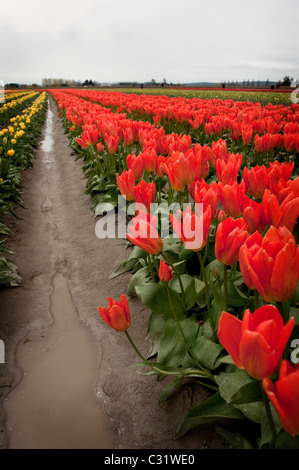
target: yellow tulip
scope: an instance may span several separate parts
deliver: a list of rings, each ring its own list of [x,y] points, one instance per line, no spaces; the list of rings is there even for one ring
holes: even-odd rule
[[[10,149],[9,151],[8,149],[7,155],[9,156],[13,156],[15,153],[16,152],[12,149]]]

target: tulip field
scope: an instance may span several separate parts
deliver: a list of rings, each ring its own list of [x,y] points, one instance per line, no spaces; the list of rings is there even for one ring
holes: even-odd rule
[[[183,90],[168,94],[129,90],[53,89],[46,90],[57,105],[57,111],[86,178],[86,194],[91,196],[91,208],[96,218],[125,216],[126,224],[122,236],[130,249],[126,259],[111,276],[131,273],[126,292],[119,292],[118,299],[108,298],[107,305],[98,306],[99,321],[108,324],[118,334],[124,333],[136,353],[136,360],[142,369],[166,383],[160,398],[161,405],[187,383],[196,383],[209,391],[209,397],[201,403],[195,403],[180,423],[175,437],[180,438],[190,430],[205,423],[221,423],[216,429],[229,447],[246,449],[297,448],[299,431],[299,237],[298,226],[299,204],[299,104],[292,103],[289,94],[273,94],[274,99],[265,103],[265,93],[261,92],[262,100],[249,92],[235,95],[220,91],[199,97],[188,97]],[[37,132],[44,118],[46,91],[16,97],[19,104],[0,111],[0,120],[6,114],[11,123],[0,131],[0,214],[13,210],[7,200],[18,200],[19,170],[29,165],[29,142],[32,123]],[[144,336],[150,340],[150,352],[145,358],[131,333],[130,298],[136,295],[151,312]],[[0,281],[7,284],[9,276],[0,264]],[[0,224],[2,234],[8,233],[5,224]],[[21,105],[31,100],[33,104],[26,109]]]

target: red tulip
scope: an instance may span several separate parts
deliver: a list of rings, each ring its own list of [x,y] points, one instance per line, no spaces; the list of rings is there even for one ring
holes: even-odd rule
[[[230,266],[237,262],[239,258],[239,251],[241,246],[248,237],[247,226],[243,218],[235,219],[231,218],[233,217],[229,217],[220,222],[216,230],[215,251],[215,255],[218,260],[224,264]]]
[[[108,135],[105,138],[105,140],[109,154],[115,154],[117,151],[119,142],[119,138],[118,136]]]
[[[296,147],[296,134],[286,134],[282,137],[284,137],[284,146],[286,151],[289,152],[293,152]]]
[[[240,249],[239,255],[240,267],[243,278],[247,286],[258,291],[262,298],[268,302],[284,302],[291,298],[295,291],[299,276],[299,249],[291,232],[285,227],[276,228],[272,225],[267,232],[264,238],[256,232],[247,239]]]
[[[225,161],[227,160],[227,155],[228,157],[226,143],[227,142],[220,139],[216,142],[212,142],[211,148],[211,152],[209,152],[209,159],[211,164],[214,169],[216,169],[216,162],[219,158]]]
[[[127,162],[128,168],[133,170],[135,181],[139,181],[143,177],[144,167],[144,161],[142,157],[142,153],[140,153],[137,157],[135,154],[131,154],[127,156]]]
[[[227,218],[229,216],[221,209],[219,210],[217,210],[216,214],[216,218],[218,222],[221,222]]]
[[[158,233],[156,229],[157,223],[156,217],[142,211],[139,211],[137,216],[133,218],[131,222],[128,226],[129,231],[130,229],[131,234],[127,233],[126,235],[129,240],[135,245],[139,247],[148,253],[153,254],[157,254],[161,252],[163,247],[163,242]]]
[[[295,197],[299,197],[299,176],[295,178],[287,180],[287,181],[283,179],[279,179],[275,184],[272,180],[269,187],[271,193],[275,194],[280,204],[281,204],[284,199],[292,192],[294,196]]]
[[[155,173],[158,178],[162,177],[166,174],[165,172],[165,168],[162,166],[166,164],[169,157],[164,157],[163,155],[159,155],[158,157],[157,155],[156,162]]]
[[[264,165],[260,166],[251,167],[250,171],[247,167],[244,167],[243,172],[243,179],[245,183],[245,187],[246,193],[252,196],[256,199],[261,199],[266,188],[268,188],[270,179],[269,173],[269,169],[268,169]]]
[[[282,179],[287,181],[290,177],[293,171],[294,167],[294,162],[284,162],[280,164],[278,161],[274,161],[269,163],[269,172],[271,176],[271,180],[273,183],[277,183],[278,181]]]
[[[156,166],[157,152],[152,148],[149,149],[144,151],[142,155],[142,156],[144,163],[144,170],[148,172],[152,172],[155,170]]]
[[[208,157],[207,153],[200,144],[196,143],[193,147],[192,150],[194,153],[195,158],[194,171],[193,179],[198,178],[204,178],[208,175],[209,171],[209,164]]]
[[[163,167],[168,176],[171,185],[174,190],[179,191],[183,191],[186,185],[190,184],[194,178],[194,169],[195,165],[194,158],[194,154],[186,156],[183,152],[173,152],[169,159]]]
[[[266,189],[263,196],[262,201],[263,208],[265,217],[267,222],[269,226],[273,224],[276,228],[278,226],[282,216],[282,211],[281,211],[279,203],[275,195],[270,193],[271,192],[267,189]]]
[[[163,281],[167,282],[171,280],[173,277],[173,272],[171,267],[162,260],[161,259],[160,264],[158,274],[160,280]]]
[[[99,153],[102,153],[104,151],[104,147],[102,143],[103,142],[100,142],[96,144],[97,149]]]
[[[117,331],[123,331],[127,330],[130,326],[131,322],[130,317],[130,313],[127,299],[125,295],[121,295],[119,303],[110,297],[107,298],[108,304],[108,308],[98,307],[98,311],[103,320],[111,327]]]
[[[89,146],[97,144],[101,136],[99,131],[96,127],[92,126],[85,126],[84,131],[81,135],[81,136],[76,138],[77,143],[84,149],[89,147]]]
[[[210,205],[212,218],[215,216],[218,204],[219,197],[217,183],[215,182],[211,183],[210,185],[201,179],[190,184],[189,191],[193,193],[193,198],[196,203],[203,203],[203,212]]]
[[[237,181],[238,174],[242,161],[242,154],[229,154],[226,163],[223,159],[218,159],[216,163],[216,173],[219,181],[224,184],[228,184],[233,181]]]
[[[183,220],[182,222],[177,218],[170,214],[170,221],[173,227],[175,232],[179,237],[186,247],[186,248],[196,252],[201,250],[207,243],[211,221],[211,210],[210,206],[199,216],[194,213],[189,206],[188,206],[184,213],[181,215]]]
[[[253,134],[253,129],[251,125],[242,125],[242,138],[243,142],[245,145],[249,145],[251,141]]]
[[[254,139],[255,150],[260,153],[261,153],[265,152],[266,148],[265,143],[261,136],[257,135],[256,135]]]
[[[233,183],[229,184],[218,183],[219,193],[220,200],[223,206],[225,211],[232,217],[240,217],[242,214],[245,196],[245,184],[243,179],[240,184],[237,181]]]
[[[277,308],[272,305],[265,305],[256,310],[251,314],[249,310],[245,310],[242,321],[228,312],[222,312],[219,322],[218,332],[219,340],[231,357],[238,368],[245,369],[248,374],[254,378],[261,380],[270,376],[274,373],[279,365],[283,353],[295,324],[293,317],[285,325],[281,316]]]
[[[155,202],[155,195],[156,187],[154,182],[145,183],[147,182],[144,180],[142,180],[135,186],[134,191],[134,197],[136,205],[136,210],[139,210],[140,206],[141,205],[145,206],[146,210],[150,213],[150,205]]]
[[[268,378],[264,378],[262,384],[265,392],[272,403],[277,414],[282,427],[293,437],[299,434],[299,367],[297,364],[294,368],[287,360],[283,360],[280,367],[279,378],[275,384]]]
[[[267,225],[267,222],[265,218],[264,212],[263,205],[254,200],[249,198],[245,198],[245,201],[243,207],[243,217],[248,227],[248,233],[252,234],[257,231],[260,233],[263,233]]]
[[[125,144],[129,146],[133,144],[134,140],[133,131],[131,127],[126,127],[124,130],[123,135],[125,143]]]
[[[273,225],[276,227],[281,226],[285,226],[292,232],[296,221],[299,215],[299,196],[295,197],[294,196],[293,192],[290,192],[280,205],[276,195],[271,194],[269,190],[265,190],[262,201],[263,205],[264,214],[267,221],[268,225]]]
[[[134,195],[135,183],[134,174],[132,170],[124,170],[121,175],[116,174],[116,178],[117,184],[121,194],[124,196],[127,201],[131,201],[134,200]]]

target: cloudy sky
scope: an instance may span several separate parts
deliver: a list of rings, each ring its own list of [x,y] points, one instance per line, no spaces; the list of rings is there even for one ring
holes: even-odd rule
[[[11,2],[2,2],[0,9],[0,79],[5,82],[32,83],[42,84],[42,78],[58,78],[80,80],[90,79],[100,82],[138,81],[143,82],[152,80],[179,83],[206,81],[212,82],[254,80],[280,80],[286,75],[299,79],[298,19],[299,15],[299,0],[146,0],[49,0],[15,0]]]

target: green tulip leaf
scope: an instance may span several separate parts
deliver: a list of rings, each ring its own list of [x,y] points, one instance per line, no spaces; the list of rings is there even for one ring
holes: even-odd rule
[[[179,389],[183,382],[184,381],[184,377],[181,376],[177,376],[163,388],[162,392],[159,399],[159,405],[161,405],[163,403],[172,395]]]
[[[162,284],[157,284],[152,282],[148,282],[148,283],[141,285],[136,286],[135,290],[136,294],[140,297],[143,303],[153,312],[159,313],[164,315],[167,317],[172,317],[172,312],[167,292],[165,286]],[[178,318],[184,318],[184,307],[180,295],[175,291],[170,288],[169,289],[173,307]]]
[[[157,354],[159,349],[160,341],[164,328],[166,320],[164,316],[158,313],[152,313],[150,316],[148,323],[147,336],[147,338],[149,338],[151,342],[151,349],[149,354],[149,358]]]
[[[198,335],[199,326],[194,316],[180,320],[180,326],[184,334],[187,345],[185,343],[180,328],[174,318],[168,318],[165,325],[160,341],[157,360],[159,363],[177,367],[181,366],[187,357],[189,356],[188,351],[188,346],[192,347]]]
[[[234,396],[243,386],[247,385],[253,381],[244,370],[236,369],[232,372],[221,372],[217,375],[214,376],[216,383],[218,384],[219,392],[225,401],[229,404],[232,400]],[[253,402],[255,403],[235,404],[231,404],[242,412],[243,414],[252,421],[256,423],[261,423],[261,411],[264,406],[262,402]]]
[[[178,428],[176,435],[176,438],[180,438],[193,428],[199,425],[225,418],[232,419],[244,419],[244,416],[242,412],[236,408],[227,404],[225,400],[221,396],[219,393],[217,393],[191,409],[184,417]]]
[[[216,364],[216,360],[223,351],[223,346],[214,342],[205,336],[199,336],[196,340],[195,344],[192,348],[192,352],[199,362],[201,364],[206,368],[210,370],[214,369]]]
[[[128,286],[127,290],[127,294],[132,297],[137,294],[136,293],[136,287],[145,283],[149,281],[151,275],[150,272],[149,266],[145,266],[135,272],[131,277]]]
[[[243,404],[257,402],[262,401],[263,399],[261,391],[261,385],[259,381],[252,381],[245,385],[240,388],[233,396],[229,402],[231,404]]]

